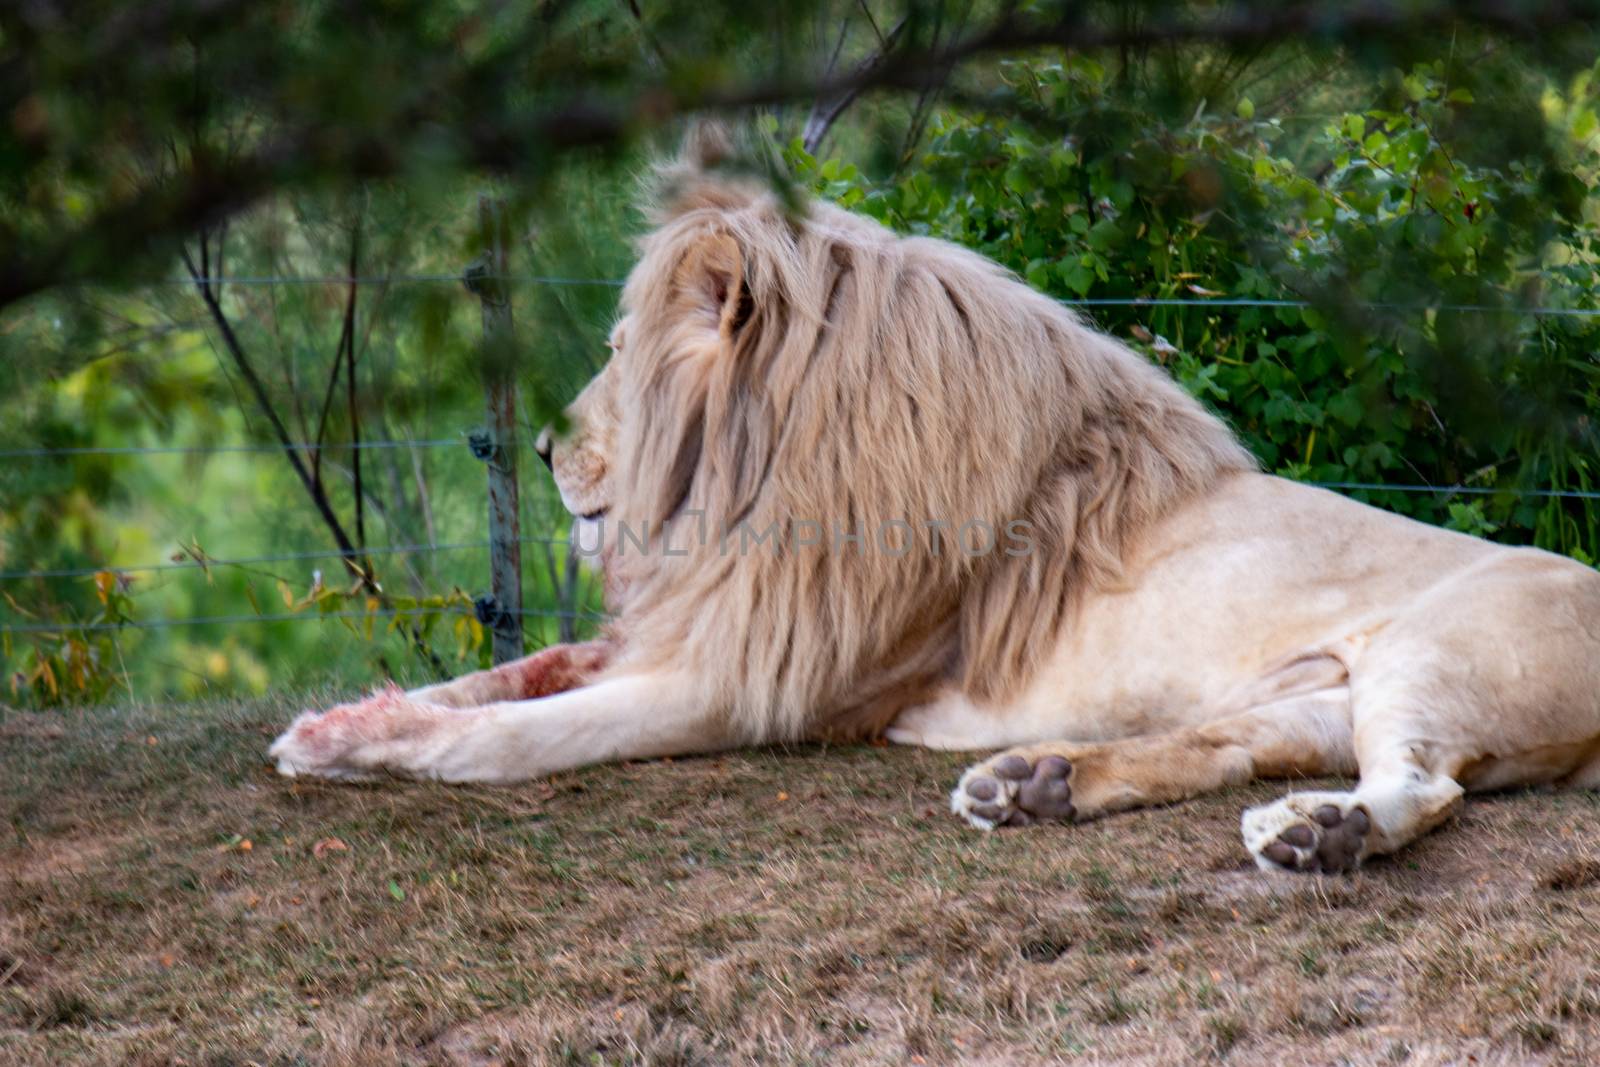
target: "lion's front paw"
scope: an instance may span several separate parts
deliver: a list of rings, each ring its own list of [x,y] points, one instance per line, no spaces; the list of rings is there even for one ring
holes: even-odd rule
[[[1367,835],[1372,826],[1370,813],[1347,793],[1295,793],[1275,803],[1247,810],[1242,817],[1242,831],[1245,843],[1261,869],[1306,872],[1341,873],[1355,870],[1372,851]]]
[[[269,748],[268,755],[275,763],[279,774],[290,777],[311,773],[314,765],[314,757],[312,749],[304,739],[305,728],[316,721],[318,714],[309,710],[300,714]]]
[[[1017,751],[999,755],[968,769],[951,795],[951,810],[979,829],[991,830],[1001,826],[1025,826],[1040,821],[1070,821],[1077,815],[1072,802],[1072,763],[1061,755],[1046,755],[1031,759]]]
[[[443,710],[410,700],[397,688],[392,686],[356,703],[337,706],[323,713],[303,712],[267,751],[280,773],[286,776],[313,776],[344,780],[370,779],[376,767],[373,757],[394,741],[418,730]]]
[[[298,716],[268,750],[268,755],[275,763],[279,773],[287,777],[314,776],[334,779],[353,780],[371,777],[368,773],[340,764],[344,747],[337,717],[353,704],[321,713],[307,711]]]

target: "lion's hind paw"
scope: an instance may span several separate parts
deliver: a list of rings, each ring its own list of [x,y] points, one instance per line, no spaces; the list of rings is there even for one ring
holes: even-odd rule
[[[1372,825],[1370,813],[1347,794],[1294,794],[1275,803],[1246,811],[1241,822],[1245,843],[1261,869],[1317,873],[1343,873],[1355,870],[1372,851],[1367,837]]]
[[[977,828],[990,830],[1003,826],[1025,826],[1041,821],[1070,821],[1076,816],[1071,793],[1072,763],[1061,755],[1046,755],[1033,759],[1017,752],[1002,754],[968,769],[951,795],[951,810]]]

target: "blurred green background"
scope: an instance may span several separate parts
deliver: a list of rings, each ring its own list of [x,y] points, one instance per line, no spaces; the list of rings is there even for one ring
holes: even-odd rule
[[[467,440],[484,422],[483,366],[509,358],[518,383],[526,640],[531,647],[592,632],[599,605],[594,578],[565,559],[566,520],[530,441],[602,364],[618,291],[643,222],[639,178],[697,112],[730,116],[744,135],[740,166],[758,168],[781,190],[808,189],[907,232],[942,236],[989,254],[1164,366],[1235,426],[1267,469],[1327,485],[1428,521],[1593,562],[1600,556],[1596,240],[1600,148],[1593,13],[1582,5],[1510,5],[1489,16],[1465,5],[1279,5],[894,3],[459,4],[97,5],[0,13],[0,558],[0,642],[7,700],[21,704],[172,698],[427,679],[487,663],[488,647],[470,601],[488,589],[484,469]],[[457,278],[483,247],[477,200],[485,192],[505,201],[515,344],[485,346],[478,302]],[[275,443],[274,418],[302,450],[336,524],[371,554],[369,583],[333,555],[230,566],[212,561],[335,551],[333,528]]]

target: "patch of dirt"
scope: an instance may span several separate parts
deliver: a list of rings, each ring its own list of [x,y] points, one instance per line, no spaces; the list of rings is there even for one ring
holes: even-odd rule
[[[58,879],[89,870],[117,845],[105,836],[78,836],[57,838],[30,833],[24,846],[10,850],[0,850],[0,875],[10,868],[18,881],[27,882]]]

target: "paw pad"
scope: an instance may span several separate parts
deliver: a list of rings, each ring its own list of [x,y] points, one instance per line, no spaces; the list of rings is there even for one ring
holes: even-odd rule
[[[1317,807],[1308,821],[1289,826],[1260,850],[1262,856],[1281,868],[1304,872],[1342,873],[1355,869],[1360,863],[1371,821],[1368,811],[1358,806],[1346,813],[1333,804]]]
[[[1071,798],[1072,765],[1065,757],[1046,755],[1034,763],[1015,753],[1002,756],[967,772],[952,797],[952,809],[980,828],[990,829],[1002,826],[1025,826],[1040,821],[1070,821],[1076,814]]]

